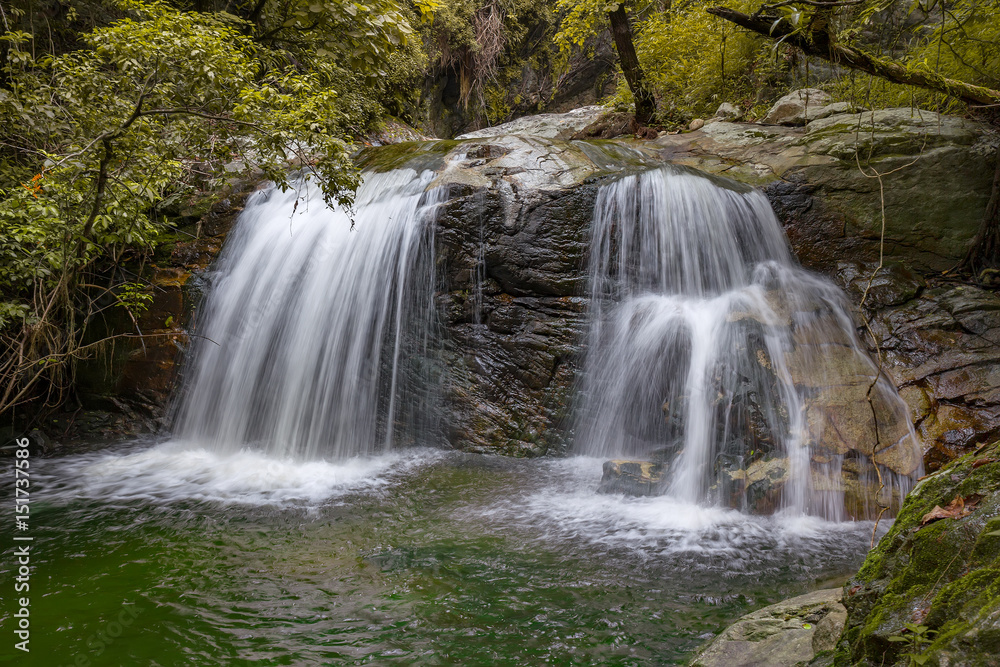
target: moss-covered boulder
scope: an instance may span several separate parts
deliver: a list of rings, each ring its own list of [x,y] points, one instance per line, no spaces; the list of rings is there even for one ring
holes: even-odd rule
[[[919,483],[908,496],[891,530],[869,555],[858,574],[844,586],[844,603],[849,613],[845,629],[837,648],[835,665],[1000,665],[1000,441],[963,457]]]

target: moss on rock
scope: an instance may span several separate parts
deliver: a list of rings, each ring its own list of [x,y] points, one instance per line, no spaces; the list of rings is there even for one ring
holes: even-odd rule
[[[845,585],[844,601],[850,615],[835,658],[835,665],[909,665],[916,655],[925,665],[1000,665],[1000,441],[970,454],[923,480],[908,496],[891,530],[869,555],[858,574]],[[924,522],[926,516],[936,508],[948,508],[950,503],[955,517]],[[924,634],[914,633],[913,627],[927,626]],[[951,504],[959,497],[963,504]]]

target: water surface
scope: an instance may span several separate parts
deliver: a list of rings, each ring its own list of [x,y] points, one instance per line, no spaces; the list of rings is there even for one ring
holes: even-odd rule
[[[602,460],[594,458],[519,460],[419,449],[333,463],[284,460],[250,452],[213,453],[185,443],[140,443],[83,455],[37,461],[33,486],[32,652],[27,660],[6,641],[0,647],[0,659],[35,665],[70,665],[80,655],[92,665],[273,665],[436,664],[489,665],[558,664],[646,665],[683,663],[698,646],[740,615],[780,599],[834,584],[858,568],[868,544],[871,523],[833,523],[802,517],[762,518],[660,498],[633,498],[596,494]],[[12,571],[9,556],[0,565],[5,582]],[[12,606],[4,605],[3,627],[10,628]]]

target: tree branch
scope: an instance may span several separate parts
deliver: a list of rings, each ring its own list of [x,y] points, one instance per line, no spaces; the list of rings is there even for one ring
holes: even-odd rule
[[[785,42],[800,49],[807,54],[820,57],[834,63],[881,77],[893,82],[915,86],[944,93],[970,104],[992,105],[1000,103],[1000,91],[950,79],[928,71],[912,70],[895,61],[877,57],[855,48],[837,43],[828,31],[813,29],[809,32],[799,32],[783,17],[750,15],[724,7],[713,7],[706,10],[711,14],[768,37]]]

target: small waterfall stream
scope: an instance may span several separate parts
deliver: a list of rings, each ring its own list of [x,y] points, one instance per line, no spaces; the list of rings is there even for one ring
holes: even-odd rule
[[[779,498],[767,499],[772,508],[844,519],[843,491],[839,479],[844,458],[858,459],[867,476],[884,477],[888,494],[909,483],[910,477],[870,465],[873,443],[849,441],[851,434],[835,434],[837,424],[825,418],[829,408],[849,398],[864,407],[870,391],[874,431],[882,448],[919,451],[904,403],[862,349],[844,296],[833,284],[801,269],[792,257],[782,229],[762,193],[730,184],[722,188],[706,177],[669,167],[619,179],[600,190],[593,220],[590,271],[592,297],[588,360],[585,369],[578,450],[602,457],[627,457],[666,463],[665,492],[687,503],[710,501],[746,508],[751,466],[774,461],[762,482],[780,481]],[[861,410],[861,421],[871,420],[872,415]]]
[[[785,510],[838,520],[871,515],[876,504],[900,496],[918,470],[919,451],[904,404],[861,347],[847,303],[836,286],[799,268],[767,200],[758,191],[673,166],[617,178],[599,188],[593,216],[590,251],[590,322],[576,451],[595,456],[632,458],[664,464],[667,471],[660,490],[685,503],[709,503],[762,512]],[[260,191],[250,200],[221,257],[207,301],[200,310],[184,388],[175,409],[176,438],[216,452],[234,452],[247,448],[267,454],[308,460],[385,453],[397,442],[414,442],[446,413],[433,399],[447,379],[434,377],[435,295],[440,279],[434,257],[434,214],[448,196],[447,187],[433,187],[437,172],[404,168],[366,175],[353,212],[326,207],[317,188]],[[482,220],[468,220],[479,227],[471,290],[474,325],[480,325],[486,242]],[[845,509],[845,469],[854,484],[854,508]],[[455,170],[466,157],[461,151],[442,167]]]
[[[326,206],[318,187],[305,183],[287,193],[270,188],[254,194],[226,244],[206,303],[200,309],[185,388],[176,409],[176,437],[220,452],[249,446],[273,455],[334,459],[386,451],[395,440],[394,425],[426,414],[427,387],[403,386],[411,351],[428,346],[433,316],[433,225],[428,223],[447,191],[428,187],[434,173],[403,169],[380,174],[368,174],[357,194],[354,213]]]

